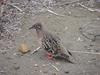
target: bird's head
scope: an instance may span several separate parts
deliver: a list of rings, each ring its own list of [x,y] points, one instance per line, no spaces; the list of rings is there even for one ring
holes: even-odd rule
[[[40,23],[35,23],[32,27],[28,28],[31,29],[42,30],[42,24]]]

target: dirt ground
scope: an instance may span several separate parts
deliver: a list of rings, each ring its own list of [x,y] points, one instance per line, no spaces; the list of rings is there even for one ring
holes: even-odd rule
[[[83,26],[90,27],[88,26],[93,27],[87,30],[84,31],[87,32],[95,32],[93,28],[94,26],[98,26],[95,28],[97,28],[99,32],[96,32],[99,36],[100,30],[98,27],[99,26],[100,28],[100,20],[99,16],[100,13],[96,12],[91,12],[86,9],[79,7],[68,6],[66,7],[62,7],[58,8],[56,7],[52,10],[55,12],[61,15],[65,15],[63,16],[61,16],[53,14],[49,12],[38,13],[35,15],[30,15],[32,14],[26,15],[26,14],[23,16],[27,18],[23,20],[22,21],[24,25],[21,28],[23,29],[17,33],[14,39],[15,39],[13,42],[14,47],[11,49],[8,48],[7,51],[3,52],[0,52],[0,75],[100,75],[100,56],[99,54],[83,53],[72,52],[74,58],[71,59],[76,63],[74,64],[72,64],[60,61],[55,61],[49,60],[44,56],[45,54],[44,50],[40,49],[37,53],[31,54],[31,52],[29,52],[23,55],[18,51],[20,44],[24,41],[26,42],[30,50],[32,51],[38,47],[40,45],[37,43],[37,39],[36,34],[34,30],[28,30],[28,28],[37,22],[41,22],[46,30],[52,33],[54,33],[58,35],[61,39],[65,48],[70,50],[71,51],[77,51],[90,52],[94,53],[95,52],[100,52],[100,39],[98,38],[97,37],[95,41],[90,41],[92,40],[88,39],[81,34],[79,30],[80,27],[85,27]],[[57,71],[54,66],[55,66],[59,69]],[[91,38],[90,35],[89,37]]]

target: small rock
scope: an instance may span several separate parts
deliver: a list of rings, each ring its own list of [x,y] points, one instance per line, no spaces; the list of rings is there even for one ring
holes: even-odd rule
[[[69,74],[69,71],[65,71],[64,73]]]
[[[19,70],[20,68],[20,66],[14,66],[15,71],[16,70]]]
[[[95,50],[95,52],[99,52],[99,50]]]
[[[77,40],[78,41],[83,41],[79,36]]]
[[[6,72],[4,70],[0,70],[0,74],[4,74]]]
[[[69,11],[68,14],[71,15],[72,13],[73,12]]]
[[[13,53],[14,56],[18,56],[19,57],[23,56],[23,54],[17,53]]]
[[[44,64],[41,66],[46,67],[46,65]]]
[[[36,68],[35,71],[38,71]]]
[[[64,29],[65,32],[68,28],[67,25]]]
[[[34,67],[38,67],[38,64],[35,64]]]
[[[96,20],[100,20],[100,18],[96,18]]]
[[[40,74],[41,73],[44,71],[40,70]]]

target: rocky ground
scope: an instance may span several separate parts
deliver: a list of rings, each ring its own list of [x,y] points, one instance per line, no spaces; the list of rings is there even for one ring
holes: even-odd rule
[[[96,11],[97,12],[91,11],[83,7],[76,3],[72,3],[72,1],[78,2],[76,1],[78,0],[69,0],[67,3],[69,4],[64,4],[66,0],[62,0],[60,4],[59,0],[55,0],[56,5],[52,3],[53,0],[50,0],[51,2],[44,2],[44,6],[39,3],[35,0],[33,1],[34,5],[31,1],[28,5],[26,0],[24,3],[24,0],[21,3],[21,0],[17,0],[13,2],[8,1],[8,5],[1,6],[6,10],[6,11],[0,18],[0,34],[1,32],[0,41],[0,75],[99,75],[100,73],[100,53],[99,55],[100,49],[100,12]],[[72,59],[75,63],[76,64],[72,64],[60,61],[55,61],[49,60],[44,56],[45,54],[44,50],[41,49],[37,52],[33,54],[30,53],[39,46],[37,42],[37,39],[36,34],[34,30],[28,30],[28,28],[37,22],[41,22],[46,30],[50,31],[49,32],[57,34],[61,39],[65,48],[70,50],[71,52],[72,50],[73,57]],[[20,46],[23,42],[26,43],[30,52],[23,54],[19,52],[19,48]],[[11,5],[11,3],[15,3],[20,9],[16,7]],[[93,7],[93,4],[92,6],[88,5],[91,4],[89,1],[87,7]],[[83,5],[84,4],[86,2],[82,2]],[[73,52],[74,51],[80,51],[78,52]],[[34,8],[30,7],[32,6],[32,4]],[[97,6],[96,8],[100,9]],[[24,6],[26,3],[26,7]],[[47,1],[49,1],[48,0],[44,0]],[[45,7],[50,7],[48,8]]]

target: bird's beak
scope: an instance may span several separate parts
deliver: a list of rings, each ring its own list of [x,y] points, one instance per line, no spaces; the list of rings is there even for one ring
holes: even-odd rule
[[[34,26],[33,26],[29,28],[29,30],[34,28]]]

